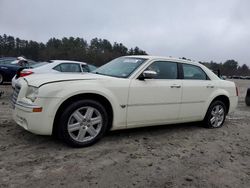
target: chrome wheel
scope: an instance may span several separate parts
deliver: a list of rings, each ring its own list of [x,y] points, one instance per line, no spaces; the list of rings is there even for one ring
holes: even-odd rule
[[[218,104],[219,105],[215,105],[213,108],[211,112],[210,120],[211,126],[217,128],[215,127],[220,127],[222,124],[224,120],[225,116],[225,112],[223,106]]]
[[[95,138],[99,133],[100,132],[103,125],[103,119],[101,113],[96,108],[89,106],[85,106],[87,107],[82,107],[74,111],[70,117],[67,124],[67,129],[70,136],[73,140],[83,143],[84,142],[89,141]]]

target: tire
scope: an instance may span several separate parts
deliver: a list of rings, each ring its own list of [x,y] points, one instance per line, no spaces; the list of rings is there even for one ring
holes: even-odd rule
[[[3,76],[0,72],[0,85],[3,84],[3,80],[4,80]]]
[[[247,106],[250,106],[250,88],[248,88],[245,99],[245,102]]]
[[[219,128],[223,126],[225,120],[226,114],[226,108],[225,104],[221,101],[215,101],[211,103],[209,107],[205,117],[204,120],[204,126],[207,128]]]
[[[57,130],[59,138],[60,138],[67,144],[74,147],[84,147],[89,146],[97,142],[105,133],[108,127],[108,116],[106,111],[102,104],[96,101],[92,100],[82,100],[71,103],[65,110],[61,115],[59,119],[59,125]]]

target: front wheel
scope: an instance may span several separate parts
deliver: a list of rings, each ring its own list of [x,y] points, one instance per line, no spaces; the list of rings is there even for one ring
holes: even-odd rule
[[[210,128],[217,128],[222,127],[225,120],[226,114],[226,107],[224,103],[220,101],[214,101],[209,107],[206,115],[204,119],[204,121],[205,127]]]
[[[95,143],[103,136],[107,129],[108,121],[108,116],[106,111],[104,107],[99,102],[92,100],[81,100],[75,102],[68,106],[62,114],[59,121],[59,137],[63,139],[63,141],[72,146],[79,147],[83,147],[91,145]]]

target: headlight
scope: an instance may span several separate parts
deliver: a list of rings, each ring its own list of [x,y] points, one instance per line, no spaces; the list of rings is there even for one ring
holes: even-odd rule
[[[39,88],[33,86],[29,86],[27,91],[26,94],[26,98],[30,99],[33,103],[34,102],[38,96],[39,89],[38,91]]]

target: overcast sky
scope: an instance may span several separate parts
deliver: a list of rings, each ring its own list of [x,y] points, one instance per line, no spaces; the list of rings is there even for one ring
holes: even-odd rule
[[[155,55],[179,57],[185,57],[199,61],[208,61],[213,60],[219,62],[223,62],[228,59],[236,59],[240,64],[244,63],[250,65],[250,0],[141,0],[0,0],[0,34],[5,34],[24,39],[45,42],[52,37],[60,38],[69,36],[80,37],[89,40],[95,37],[107,39],[112,42],[116,41],[122,43],[128,47],[133,47],[138,46],[151,55]]]

